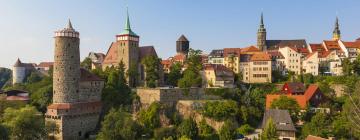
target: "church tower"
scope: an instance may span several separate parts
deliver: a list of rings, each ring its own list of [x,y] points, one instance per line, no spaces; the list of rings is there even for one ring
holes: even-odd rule
[[[267,50],[266,45],[266,31],[263,21],[263,15],[261,12],[261,17],[260,24],[257,34],[257,46],[260,50],[265,51]]]
[[[341,34],[339,26],[338,17],[336,17],[335,26],[333,33],[333,40],[340,40],[341,38]]]
[[[183,54],[187,55],[189,50],[189,42],[187,38],[183,35],[179,36],[181,37],[176,41],[176,52],[179,54]]]
[[[79,32],[75,31],[72,26],[72,25],[69,19],[67,27],[61,30],[55,32],[55,54],[54,59],[53,82],[53,103],[73,103],[78,101],[79,95],[79,91],[80,69],[80,60],[79,45],[80,41],[79,36]]]

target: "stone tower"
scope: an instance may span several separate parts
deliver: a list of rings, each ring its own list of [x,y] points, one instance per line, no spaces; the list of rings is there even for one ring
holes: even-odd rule
[[[176,41],[176,51],[179,55],[179,53],[187,55],[189,50],[189,42],[185,36],[183,35],[179,36],[181,37]]]
[[[257,46],[260,50],[265,51],[267,50],[266,43],[266,31],[263,21],[263,15],[261,12],[261,17],[260,24],[257,34]]]
[[[12,82],[13,84],[22,83],[26,76],[26,69],[24,65],[22,63],[19,58],[18,58],[16,62],[13,66],[12,75]]]
[[[86,138],[95,129],[99,119],[99,115],[101,111],[101,93],[103,86],[103,80],[83,69],[80,69],[79,42],[79,32],[75,31],[72,26],[70,20],[69,21],[67,27],[61,30],[55,32],[55,51],[54,58],[53,81],[53,103],[47,107],[47,111],[45,115],[45,119],[46,123],[55,123],[59,128],[59,133],[49,134],[56,139],[63,140],[76,140]]]
[[[80,60],[79,45],[80,41],[79,36],[79,32],[75,31],[72,26],[70,20],[69,21],[67,27],[61,30],[55,32],[55,54],[54,59],[53,82],[53,103],[73,103],[78,101],[79,95],[79,91],[80,69]]]
[[[336,17],[335,26],[333,33],[333,40],[340,40],[341,38],[341,34],[339,26],[338,17]]]

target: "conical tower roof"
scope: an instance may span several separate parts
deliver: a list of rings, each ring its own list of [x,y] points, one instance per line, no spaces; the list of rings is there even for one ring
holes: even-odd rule
[[[21,67],[22,65],[22,63],[19,58],[18,58],[16,62],[13,66],[16,67]]]
[[[184,42],[189,40],[183,35],[181,35],[177,41],[181,41]]]
[[[126,35],[139,36],[137,34],[132,31],[130,23],[129,14],[127,9],[127,15],[126,20],[125,27],[123,31],[122,33],[121,31],[121,35]]]

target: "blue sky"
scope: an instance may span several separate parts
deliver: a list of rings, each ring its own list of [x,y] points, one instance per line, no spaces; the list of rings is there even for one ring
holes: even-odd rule
[[[160,57],[166,58],[175,54],[175,42],[181,34],[186,35],[192,48],[201,49],[207,52],[217,48],[232,47],[244,47],[256,44],[256,34],[259,22],[260,13],[263,12],[268,39],[306,39],[308,43],[320,42],[325,39],[330,39],[336,15],[339,16],[341,33],[343,40],[353,40],[360,37],[360,1],[356,0],[299,0],[295,1],[285,0],[126,0],[41,0],[0,0],[0,67],[10,67],[18,57],[24,62],[30,62],[53,61],[53,32],[64,27],[68,18],[71,18],[74,28],[80,32],[81,40],[80,46],[82,59],[91,51],[106,53],[109,46],[115,39],[115,35],[121,32],[124,26],[127,4],[129,8],[130,18],[133,31],[140,35],[140,45],[154,45]]]

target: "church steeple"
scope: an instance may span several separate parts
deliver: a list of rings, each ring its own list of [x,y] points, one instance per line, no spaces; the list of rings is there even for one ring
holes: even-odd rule
[[[124,35],[139,36],[137,34],[133,32],[131,28],[129,14],[128,10],[127,8],[127,13],[125,27],[123,31],[120,35]]]
[[[260,50],[265,51],[266,51],[267,47],[266,49],[266,30],[264,24],[263,17],[263,13],[261,13],[260,25],[257,33],[257,46]]]
[[[333,40],[340,40],[341,38],[341,34],[340,30],[339,25],[338,17],[336,17],[335,25],[333,33]]]

